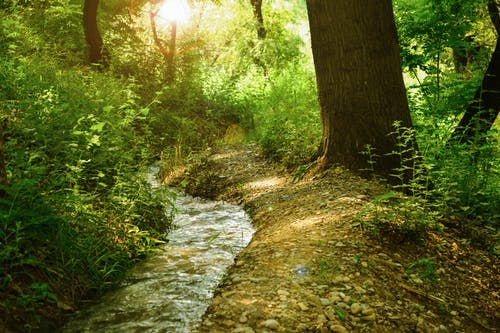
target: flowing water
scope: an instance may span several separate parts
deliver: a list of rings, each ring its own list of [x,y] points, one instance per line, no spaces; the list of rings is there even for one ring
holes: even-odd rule
[[[222,202],[217,202],[181,195],[176,199],[176,206],[179,210],[174,221],[176,228],[169,233],[169,241],[165,246],[163,253],[147,260],[134,267],[121,287],[105,295],[99,303],[87,309],[64,327],[63,333],[78,332],[180,332],[190,332],[197,326],[211,299],[215,288],[221,281],[226,270],[233,262],[235,255],[249,243],[254,232],[250,219],[241,207]]]

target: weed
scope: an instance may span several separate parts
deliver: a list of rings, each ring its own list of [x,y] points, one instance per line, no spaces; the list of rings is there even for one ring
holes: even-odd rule
[[[406,273],[409,274],[414,274],[423,280],[428,282],[431,284],[435,284],[438,278],[438,274],[435,269],[434,264],[432,260],[428,258],[424,258],[409,264]]]

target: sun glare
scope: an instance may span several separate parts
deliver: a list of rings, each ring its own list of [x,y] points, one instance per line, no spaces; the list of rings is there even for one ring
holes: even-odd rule
[[[185,0],[165,0],[161,6],[159,10],[158,15],[162,18],[171,22],[183,22],[188,20],[189,16],[189,7]]]

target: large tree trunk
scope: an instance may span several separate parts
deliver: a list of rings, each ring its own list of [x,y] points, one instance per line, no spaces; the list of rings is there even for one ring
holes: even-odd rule
[[[401,166],[401,161],[397,156],[387,155],[396,149],[396,139],[388,134],[394,130],[393,123],[399,121],[403,127],[412,127],[400,62],[398,41],[391,0],[368,1],[364,0],[307,0],[307,5],[311,31],[312,46],[317,78],[323,133],[320,162],[326,165],[338,163],[356,171],[369,168],[367,158],[361,154],[365,145],[370,145],[380,157],[374,171],[379,174],[389,178],[392,170]]]
[[[464,115],[452,135],[450,142],[467,143],[477,143],[481,144],[485,139],[480,136],[486,133],[492,126],[497,118],[500,107],[500,17],[498,7],[495,0],[490,0],[488,4],[488,8],[491,19],[497,32],[497,37],[496,46],[480,86],[476,91],[473,101],[469,105]]]
[[[98,8],[99,0],[85,0],[83,10],[83,23],[85,35],[86,40],[90,48],[89,61],[93,64],[104,64],[103,51],[103,43],[101,35],[98,29],[97,18],[97,12]]]

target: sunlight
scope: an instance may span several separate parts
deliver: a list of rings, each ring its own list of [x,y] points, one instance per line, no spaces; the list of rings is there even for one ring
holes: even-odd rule
[[[157,15],[162,18],[171,22],[184,22],[188,20],[190,11],[186,0],[166,0],[161,6]]]

